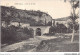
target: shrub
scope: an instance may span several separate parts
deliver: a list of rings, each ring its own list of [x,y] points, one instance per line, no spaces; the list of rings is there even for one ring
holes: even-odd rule
[[[30,33],[29,34],[32,38],[34,35],[34,31],[31,27],[29,30]]]
[[[57,31],[55,32],[62,33],[66,33],[67,31],[67,27],[63,24],[58,24],[56,28],[57,28]]]
[[[9,44],[13,42],[13,41],[17,41],[16,38],[16,33],[17,35],[16,28],[15,26],[11,26],[7,28],[2,27],[1,30],[1,42],[4,43],[8,43]]]
[[[51,35],[56,33],[56,28],[52,26],[51,26],[49,30],[49,34],[51,34]]]
[[[24,28],[23,31],[23,33],[27,34],[29,38],[34,36],[34,32],[32,28],[27,29],[29,28]]]
[[[49,30],[49,34],[54,35],[52,34],[59,33],[66,33],[70,31],[70,32],[72,31],[63,24],[56,24],[58,25],[53,27],[52,25]]]
[[[1,43],[4,44],[5,43],[10,44],[24,40],[28,39],[33,37],[33,32],[34,34],[33,29],[29,28],[31,29],[26,28],[22,29],[14,26],[11,26],[6,28],[2,27],[1,30]]]

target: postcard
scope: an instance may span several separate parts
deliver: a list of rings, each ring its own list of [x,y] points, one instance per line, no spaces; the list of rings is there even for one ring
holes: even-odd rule
[[[1,52],[54,52],[52,53],[57,52],[79,52],[79,22],[80,24],[79,19],[80,21],[79,16],[79,0],[1,0],[0,5],[0,14],[1,20],[0,18],[1,23],[0,25],[1,33],[0,31],[1,37],[1,42],[0,40],[1,44]],[[67,54],[66,54],[64,55],[69,55]]]

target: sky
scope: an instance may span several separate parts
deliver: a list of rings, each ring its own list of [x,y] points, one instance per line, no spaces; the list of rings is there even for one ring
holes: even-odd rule
[[[40,11],[48,13],[50,15],[52,15],[50,16],[54,19],[64,17],[70,16],[71,10],[71,6],[69,2],[64,2],[64,0],[1,0],[1,4],[0,5],[7,6],[13,6],[19,9],[21,9],[26,10],[24,9],[29,10],[40,10]]]

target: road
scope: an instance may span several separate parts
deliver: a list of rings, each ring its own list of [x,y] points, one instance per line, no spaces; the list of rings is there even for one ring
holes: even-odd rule
[[[51,36],[36,36],[36,37],[28,39],[29,40],[24,40],[24,41],[12,44],[1,48],[1,51],[4,52],[10,51],[14,50],[15,52],[15,50],[21,48],[19,49],[25,48],[22,46],[27,45],[32,45],[30,44],[37,46],[39,45],[42,40],[55,39],[57,37]],[[35,48],[28,50],[24,50],[24,52],[27,51],[28,52],[32,52]],[[23,51],[23,50],[22,49],[22,51]]]

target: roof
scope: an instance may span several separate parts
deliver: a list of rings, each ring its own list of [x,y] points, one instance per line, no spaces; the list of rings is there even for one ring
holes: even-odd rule
[[[63,17],[65,18],[60,18],[54,20],[56,21],[66,21],[70,18],[68,17]]]

